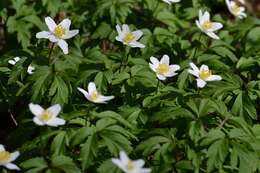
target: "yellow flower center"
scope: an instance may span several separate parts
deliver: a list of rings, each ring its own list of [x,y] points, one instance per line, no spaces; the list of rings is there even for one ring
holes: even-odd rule
[[[169,65],[165,64],[159,64],[158,69],[157,67],[157,72],[160,74],[164,75],[168,73],[169,69]]]
[[[236,14],[238,14],[240,11],[240,6],[239,6],[236,4],[234,4],[231,8],[232,11]]]
[[[91,98],[91,99],[95,101],[96,100],[99,98],[100,94],[96,91],[94,91],[93,93],[92,91]]]
[[[127,164],[127,169],[130,171],[134,170],[134,165],[132,160],[129,160]]]
[[[54,33],[54,35],[59,38],[62,38],[65,34],[66,30],[61,26],[59,25],[55,28]]]
[[[53,118],[53,114],[49,111],[47,110],[43,112],[40,118],[41,121],[46,122]]]
[[[200,74],[199,75],[202,80],[208,80],[206,79],[212,75],[212,71],[210,70],[204,70],[200,71]]]
[[[9,152],[5,151],[1,151],[0,154],[0,163],[5,163],[9,161],[11,157],[11,154]]]
[[[129,32],[128,34],[127,32],[123,40],[123,41],[128,44],[132,42],[135,38],[135,36],[131,33]]]
[[[213,23],[209,21],[205,21],[202,25],[202,27],[204,30],[208,30],[211,29],[213,24],[211,24]]]

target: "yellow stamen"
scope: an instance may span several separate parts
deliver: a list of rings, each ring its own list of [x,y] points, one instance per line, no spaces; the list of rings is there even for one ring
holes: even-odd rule
[[[54,35],[59,38],[62,38],[65,34],[66,30],[61,26],[59,25],[55,28],[54,33]]]
[[[131,33],[129,32],[128,34],[127,32],[123,40],[123,41],[128,44],[132,42],[135,38],[135,36]]]
[[[96,100],[99,98],[100,94],[96,91],[95,91],[91,93],[91,99],[95,101]]]
[[[231,5],[231,10],[236,14],[238,14],[240,11],[240,6],[239,6],[235,3],[232,7]]]
[[[132,160],[129,160],[127,164],[127,168],[129,171],[134,170],[134,165]]]
[[[202,28],[205,30],[208,30],[212,28],[213,25],[212,22],[208,21],[206,21],[202,24]]]
[[[0,163],[4,163],[8,162],[11,158],[11,154],[9,152],[5,151],[1,151],[0,154]]]
[[[212,75],[212,71],[210,70],[204,70],[200,71],[200,74],[199,75],[202,80],[208,80],[206,79]]]
[[[41,120],[44,122],[46,122],[50,120],[51,118],[52,120],[53,115],[50,111],[46,110],[47,111],[44,111],[40,117],[40,121]]]
[[[157,67],[157,72],[162,75],[164,75],[168,73],[169,71],[169,65],[165,64],[159,64],[158,69]]]

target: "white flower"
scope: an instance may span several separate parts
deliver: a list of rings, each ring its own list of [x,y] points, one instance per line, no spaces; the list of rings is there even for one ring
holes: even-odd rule
[[[180,69],[180,66],[178,65],[172,64],[174,65],[169,65],[169,57],[168,55],[164,55],[160,61],[156,58],[154,57],[150,57],[150,58],[151,63],[149,63],[150,68],[155,72],[156,72],[157,78],[161,80],[165,80],[167,76],[168,77],[171,77],[177,75],[176,71]]]
[[[203,88],[207,83],[207,81],[217,81],[222,80],[221,76],[217,75],[212,75],[212,71],[210,70],[209,70],[208,66],[203,64],[200,68],[200,70],[194,63],[190,63],[190,67],[193,69],[189,69],[188,72],[193,75],[197,77],[197,85],[199,88]]]
[[[214,39],[219,39],[219,37],[213,32],[216,31],[222,28],[224,26],[220,23],[216,22],[211,22],[210,19],[210,14],[206,11],[203,15],[201,10],[199,10],[199,20],[196,20],[196,24],[199,29],[205,33],[210,37]]]
[[[234,1],[226,0],[226,2],[228,9],[230,12],[232,14],[237,17],[241,19],[247,17],[246,13],[243,11],[245,11],[245,7],[240,6],[239,4]]]
[[[20,59],[20,57],[15,57],[7,62],[10,63],[8,64],[15,65]]]
[[[33,74],[35,69],[35,67],[30,64],[27,69],[27,73],[29,74]]]
[[[4,146],[1,143],[0,146],[0,166],[3,166],[11,170],[20,170],[20,168],[14,164],[12,163],[10,163],[17,159],[20,154],[18,151],[16,151],[12,153],[9,152],[5,150]]]
[[[57,127],[55,126],[63,125],[65,124],[65,120],[61,119],[62,118],[57,118],[58,115],[61,110],[61,106],[58,104],[56,104],[52,106],[45,110],[40,105],[31,103],[30,102],[29,107],[30,111],[36,116],[33,119],[34,122],[38,125],[42,126],[46,125],[51,126]]]
[[[114,96],[104,96],[100,93],[97,91],[95,83],[91,82],[88,85],[88,92],[83,89],[78,87],[77,89],[90,101],[96,103],[107,103],[107,101],[114,99]]]
[[[169,4],[174,3],[180,2],[182,0],[162,0],[165,2]]]
[[[122,43],[131,47],[136,47],[143,48],[146,46],[137,41],[143,34],[144,33],[140,30],[138,30],[131,32],[127,24],[123,24],[122,26],[122,30],[121,27],[118,25],[116,25],[117,33],[118,31],[118,36],[116,36],[116,40],[122,42]]]
[[[127,154],[123,151],[120,152],[120,157],[119,159],[115,158],[112,158],[112,162],[116,165],[122,170],[126,173],[150,173],[151,171],[151,169],[149,168],[143,168],[144,164],[145,164],[144,160],[140,159],[136,160],[132,160],[128,158]]]
[[[68,54],[68,45],[66,41],[65,40],[73,37],[79,33],[79,30],[70,30],[71,20],[67,19],[62,20],[62,21],[57,25],[51,17],[46,17],[45,20],[45,22],[48,27],[49,31],[45,31],[39,32],[36,34],[36,38],[40,39],[43,38],[49,39],[51,42],[56,43],[57,43],[60,48],[62,49],[64,54]]]

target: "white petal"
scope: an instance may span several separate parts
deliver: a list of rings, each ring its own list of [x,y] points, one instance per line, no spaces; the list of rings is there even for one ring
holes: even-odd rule
[[[121,35],[122,31],[120,25],[118,23],[116,26],[116,29],[118,33],[118,35]]]
[[[36,34],[36,38],[40,39],[44,38],[48,39],[50,37],[51,33],[46,31],[41,31],[43,32],[39,32]]]
[[[189,69],[188,68],[188,72],[193,75],[197,77],[199,77],[199,73],[196,72],[196,71]]]
[[[219,38],[215,33],[211,32],[205,32],[207,35],[214,39],[219,39]]]
[[[56,24],[54,20],[50,17],[46,17],[45,20],[45,22],[51,32],[53,32],[55,29],[57,25]]]
[[[112,162],[121,169],[125,172],[127,173],[127,171],[128,171],[126,167],[121,161],[121,160],[113,158],[112,157]]]
[[[203,30],[198,20],[196,20],[196,24],[198,28],[202,31],[203,31]]]
[[[64,54],[68,54],[68,44],[65,42],[67,41],[65,41],[61,39],[60,39],[57,44],[58,44],[58,45],[62,50]]]
[[[199,10],[199,22],[203,21],[202,20],[202,16],[203,16],[202,10]]]
[[[120,159],[124,165],[127,165],[129,160],[129,158],[125,152],[124,151],[120,151],[120,155],[119,153],[120,157]]]
[[[77,88],[86,98],[86,95],[89,95],[87,91],[79,87]]]
[[[0,152],[3,151],[5,151],[5,149],[4,145],[0,144]]]
[[[19,156],[20,155],[19,151],[16,151],[12,153],[11,154],[10,162],[11,162],[17,159]]]
[[[193,63],[192,62],[188,64],[190,65],[190,66],[195,73],[199,74],[200,72],[199,68]]]
[[[14,57],[14,59],[16,62],[20,61],[20,57]]]
[[[110,100],[114,99],[114,96],[100,96],[96,102],[105,103]]]
[[[122,32],[125,33],[130,32],[130,30],[127,24],[123,24],[122,27]]]
[[[88,92],[90,96],[92,93],[97,91],[96,86],[94,82],[90,82],[88,85]]]
[[[178,65],[171,65],[169,70],[168,73],[164,76],[168,77],[172,77],[178,74],[175,72],[180,69],[180,66]]]
[[[160,63],[158,59],[152,56],[151,58],[150,56],[150,60],[154,66],[155,65],[157,67],[158,67]]]
[[[170,70],[175,71],[176,71],[180,70],[180,66],[178,65],[172,64],[174,65],[171,65],[169,66]]]
[[[36,116],[40,116],[43,112],[44,110],[40,105],[36,104],[30,103],[29,106],[30,111]]]
[[[50,120],[51,121],[46,122],[47,125],[56,127],[62,125],[64,125],[66,121],[64,119],[58,118],[54,118]]]
[[[27,69],[27,73],[29,74],[33,74],[35,72],[33,72],[35,69],[35,67],[31,65],[29,65]]]
[[[58,114],[59,114],[61,110],[61,106],[58,104],[56,104],[52,106],[47,109],[47,111],[50,111],[55,118]]]
[[[152,170],[149,168],[142,168],[140,172],[143,173],[150,173]]]
[[[44,126],[45,124],[45,123],[41,121],[38,117],[34,117],[33,119],[34,123],[40,126]]]
[[[63,39],[69,39],[75,36],[79,33],[79,30],[70,30],[72,31],[67,31],[65,36],[63,36]]]
[[[210,21],[210,15],[208,11],[205,11],[201,19],[200,23],[204,23],[206,21]]]
[[[216,22],[212,22],[212,28],[207,31],[211,31],[210,32],[216,31],[222,28],[224,26],[220,23]]]
[[[65,19],[63,20],[58,24],[67,30],[69,30],[71,24],[71,20],[69,19]]]
[[[201,88],[205,87],[206,83],[204,80],[200,79],[196,79],[197,83],[197,85],[200,89]]]
[[[162,75],[158,74],[157,73],[157,78],[160,80],[166,80],[166,77]]]
[[[160,64],[165,64],[169,65],[169,56],[167,55],[163,55],[162,59],[160,60]]]
[[[153,64],[149,63],[149,67],[155,72],[156,72],[156,69],[158,67]]]
[[[135,161],[134,162],[134,167],[141,168],[143,167],[145,163],[143,159],[139,159]]]
[[[135,41],[134,41],[130,43],[129,42],[129,46],[130,46],[134,48],[136,47],[141,48],[145,48],[145,45],[139,42]]]
[[[49,37],[49,41],[53,42],[54,43],[58,42],[59,40],[59,38],[55,37],[57,36],[51,35]]]
[[[138,30],[131,33],[135,36],[136,41],[137,40],[143,35],[143,32],[140,30]]]
[[[210,75],[212,76],[208,77],[206,81],[217,81],[222,80],[222,77],[218,75]]]
[[[20,168],[14,164],[12,163],[8,163],[4,165],[5,167],[11,170],[20,170]]]
[[[8,63],[12,65],[15,65],[16,63],[16,61],[12,60],[8,60]]]
[[[203,71],[208,71],[209,70],[208,66],[203,64],[200,68],[200,72]]]

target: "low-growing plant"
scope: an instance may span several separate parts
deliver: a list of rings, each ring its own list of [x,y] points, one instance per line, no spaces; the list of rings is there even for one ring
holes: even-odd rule
[[[253,173],[260,172],[260,127],[259,123],[260,97],[260,37],[259,2],[242,0],[58,0],[42,0],[38,1],[26,0],[6,0],[0,2],[0,110],[1,114],[0,139],[0,170],[4,173],[12,172],[39,173],[160,173]]]

